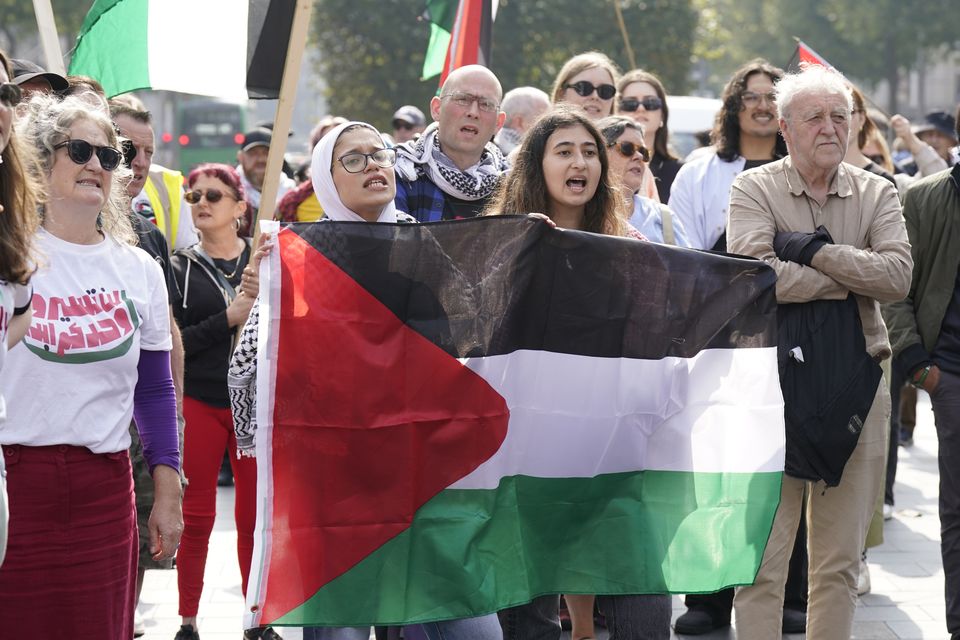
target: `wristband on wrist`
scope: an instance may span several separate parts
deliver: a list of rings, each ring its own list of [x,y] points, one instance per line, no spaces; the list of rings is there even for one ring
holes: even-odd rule
[[[931,365],[927,365],[916,374],[914,374],[911,384],[917,388],[923,388],[924,383],[931,369]]]

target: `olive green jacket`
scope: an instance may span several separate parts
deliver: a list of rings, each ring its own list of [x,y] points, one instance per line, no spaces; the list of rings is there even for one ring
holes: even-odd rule
[[[938,339],[945,314],[954,294],[960,263],[960,164],[950,169],[924,178],[910,187],[905,196],[903,210],[914,266],[909,294],[904,300],[882,306],[882,313],[887,326],[894,357],[894,365],[910,376],[920,368],[932,363],[931,353]]]

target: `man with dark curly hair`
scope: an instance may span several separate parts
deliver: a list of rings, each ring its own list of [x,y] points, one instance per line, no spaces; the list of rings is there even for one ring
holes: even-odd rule
[[[786,148],[779,134],[778,113],[773,97],[773,85],[784,75],[782,70],[761,59],[755,59],[739,68],[727,84],[722,95],[723,104],[711,135],[712,150],[685,164],[675,178],[668,205],[688,231],[692,248],[726,250],[725,233],[730,186],[738,173],[786,156]]]

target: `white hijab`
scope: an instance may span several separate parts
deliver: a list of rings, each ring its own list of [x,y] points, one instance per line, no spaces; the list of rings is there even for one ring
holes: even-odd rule
[[[313,150],[311,165],[311,178],[316,196],[324,212],[325,217],[335,221],[365,221],[363,218],[345,206],[340,198],[332,177],[332,168],[334,148],[341,134],[346,128],[359,125],[370,129],[383,141],[382,137],[378,130],[370,124],[354,121],[339,125],[324,135]],[[397,219],[397,212],[392,200],[383,208],[376,222],[386,222],[395,223]],[[384,149],[389,146],[384,142]],[[393,172],[392,168],[387,170]]]

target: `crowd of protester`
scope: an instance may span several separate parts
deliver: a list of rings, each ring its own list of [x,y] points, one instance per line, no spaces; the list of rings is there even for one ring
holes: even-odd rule
[[[311,162],[281,178],[275,217],[282,222],[362,221],[411,224],[489,215],[528,214],[553,227],[756,257],[775,269],[779,304],[855,299],[862,349],[888,376],[870,391],[858,441],[835,488],[785,474],[777,513],[755,584],[712,594],[689,594],[675,632],[697,636],[736,623],[738,638],[765,640],[804,630],[813,638],[850,638],[857,596],[870,590],[866,553],[893,510],[898,445],[910,446],[917,387],[931,393],[940,441],[940,497],[948,632],[960,639],[960,477],[954,465],[952,422],[960,393],[960,291],[954,229],[960,210],[957,117],[940,110],[918,124],[872,112],[861,92],[835,71],[814,66],[789,74],[761,59],[747,62],[727,81],[709,145],[682,161],[670,149],[668,92],[657,76],[639,68],[624,73],[602,52],[585,52],[566,61],[548,93],[532,86],[504,90],[494,72],[477,65],[453,70],[427,106],[401,105],[385,135],[369,124],[327,115],[310,133]],[[255,424],[259,262],[271,249],[269,236],[257,249],[250,241],[261,200],[272,133],[264,127],[245,134],[234,165],[203,164],[184,175],[153,163],[155,141],[150,112],[132,95],[107,98],[94,78],[62,77],[0,54],[0,440],[2,455],[0,527],[0,625],[10,637],[130,638],[143,633],[136,607],[145,569],[176,569],[182,625],[175,640],[199,639],[197,618],[221,461],[226,453],[234,474],[238,564],[246,593],[252,553],[256,498]],[[671,621],[670,595],[552,595],[491,615],[421,625],[427,638],[558,639],[566,621],[574,640],[593,638],[600,619],[615,639],[668,639]],[[369,627],[304,629],[304,638],[367,639]],[[279,638],[270,627],[245,631],[244,638]],[[883,130],[897,134],[892,153]]]

